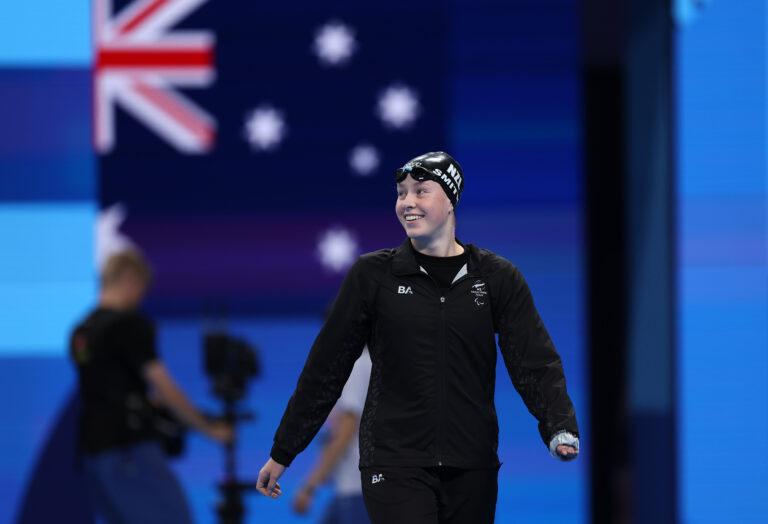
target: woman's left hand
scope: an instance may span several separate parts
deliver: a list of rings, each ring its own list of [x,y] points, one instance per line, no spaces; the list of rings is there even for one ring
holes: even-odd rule
[[[572,446],[561,444],[556,447],[556,450],[561,459],[566,460],[572,460],[578,455],[579,451]]]

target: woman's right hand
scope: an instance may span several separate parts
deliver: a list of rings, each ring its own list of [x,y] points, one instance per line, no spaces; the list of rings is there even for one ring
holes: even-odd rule
[[[284,472],[286,467],[278,463],[271,458],[270,458],[259,472],[256,489],[265,496],[276,499],[282,492],[279,483],[276,482]]]

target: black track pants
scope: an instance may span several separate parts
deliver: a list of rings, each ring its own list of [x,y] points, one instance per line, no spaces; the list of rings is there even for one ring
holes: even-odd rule
[[[498,488],[497,483],[498,469],[471,470],[447,467],[416,468],[398,467],[364,468],[361,472],[364,502],[373,524],[491,524],[494,520]]]

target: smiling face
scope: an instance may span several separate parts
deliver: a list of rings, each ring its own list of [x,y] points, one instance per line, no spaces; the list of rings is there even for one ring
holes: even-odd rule
[[[452,222],[450,218],[453,206],[442,188],[438,183],[431,180],[420,182],[408,175],[403,181],[397,184],[397,191],[396,214],[408,237],[426,240],[433,240],[445,236],[453,240]]]

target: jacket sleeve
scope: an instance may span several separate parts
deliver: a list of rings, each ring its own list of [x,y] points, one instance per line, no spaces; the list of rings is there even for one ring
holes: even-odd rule
[[[502,273],[494,308],[494,316],[500,349],[508,372],[515,388],[521,396],[529,411],[539,421],[538,428],[545,445],[549,446],[553,436],[560,431],[566,431],[578,437],[578,428],[574,408],[566,390],[566,382],[561,360],[534,304],[529,287],[518,269],[511,264]]]
[[[370,334],[372,321],[372,291],[375,284],[363,268],[365,263],[359,258],[349,271],[331,308],[327,320],[315,340],[275,435],[271,455],[274,460],[285,466],[289,466],[295,456],[306,448],[320,428],[339,397],[356,361],[360,356]]]

